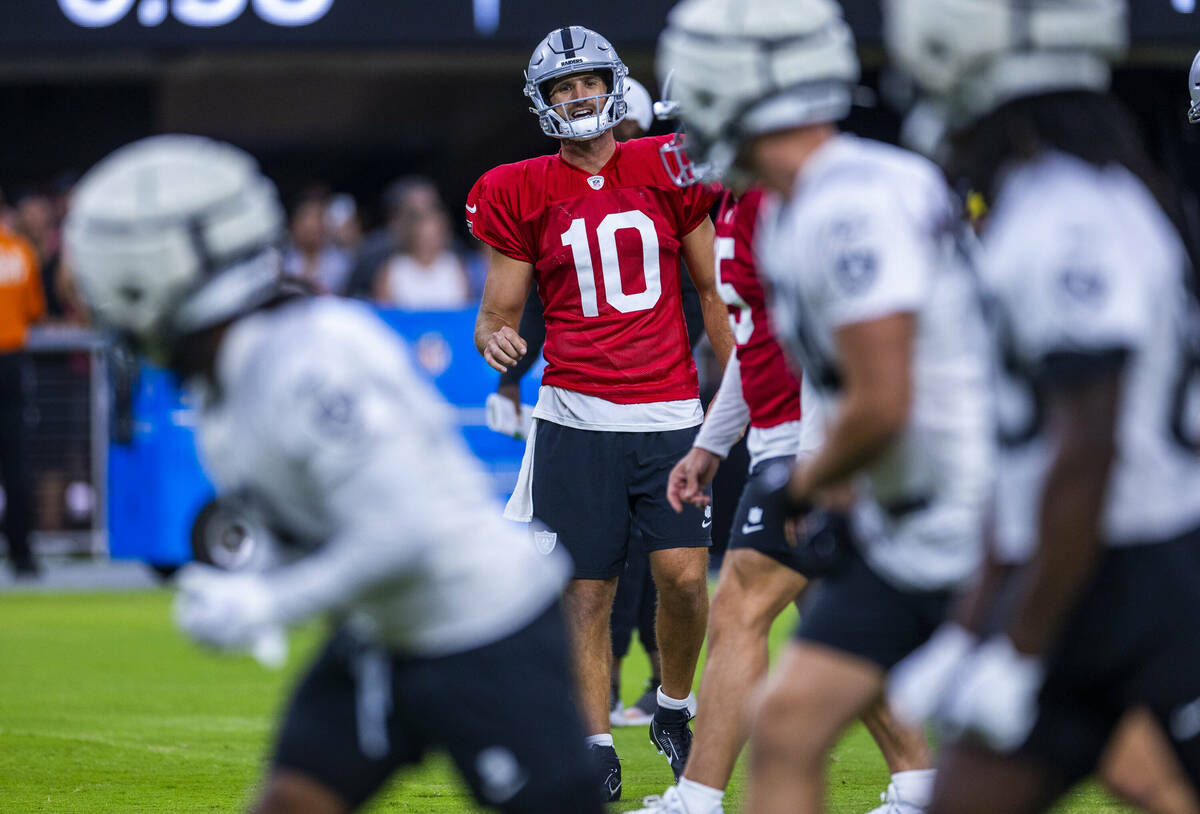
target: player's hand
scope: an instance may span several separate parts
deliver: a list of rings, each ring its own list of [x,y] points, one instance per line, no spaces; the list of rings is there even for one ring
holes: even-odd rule
[[[916,727],[931,719],[945,696],[952,680],[978,642],[974,635],[956,623],[949,622],[943,624],[925,644],[915,650],[893,668],[888,678],[888,703],[897,719],[909,726]]]
[[[680,513],[685,502],[700,508],[711,504],[711,498],[703,492],[711,483],[722,459],[713,452],[694,446],[673,468],[668,478],[667,497],[669,503],[676,513]]]
[[[503,372],[517,363],[527,352],[527,343],[518,334],[515,330],[508,326],[503,326],[498,330],[494,332],[489,336],[484,348],[484,357],[488,364],[499,372]]]
[[[230,572],[193,562],[180,570],[177,580],[178,591],[172,612],[177,626],[195,641],[217,649],[244,650],[268,654],[278,652],[278,643],[274,641],[280,634],[280,625],[275,616],[274,601],[261,576],[254,573]]]
[[[939,718],[952,737],[976,736],[994,750],[1004,753],[1016,749],[1027,739],[1036,721],[1038,709],[1037,699],[1044,677],[1044,668],[1039,658],[1019,653],[1007,636],[1000,635],[992,637],[973,650],[955,676],[954,686],[940,708]]]

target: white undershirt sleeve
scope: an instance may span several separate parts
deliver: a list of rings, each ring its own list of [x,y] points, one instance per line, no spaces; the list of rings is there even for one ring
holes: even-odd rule
[[[743,397],[739,358],[735,349],[726,366],[721,384],[694,442],[693,446],[707,450],[723,458],[727,456],[730,449],[740,438],[750,418],[748,405]]]

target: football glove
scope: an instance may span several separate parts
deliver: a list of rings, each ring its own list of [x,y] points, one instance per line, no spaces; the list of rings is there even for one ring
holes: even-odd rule
[[[510,399],[498,393],[491,393],[485,401],[485,416],[488,429],[514,438],[518,440],[525,440],[529,434],[532,422],[532,406],[522,404],[519,411]]]
[[[175,622],[180,629],[197,642],[217,649],[247,651],[269,666],[281,664],[286,654],[286,640],[276,616],[273,598],[263,578],[259,574],[243,572],[230,573],[209,566],[193,563],[180,570],[177,582],[178,590],[173,609]]]
[[[933,718],[954,676],[978,642],[976,636],[953,622],[943,624],[925,644],[915,650],[893,668],[888,679],[888,703],[896,718],[909,726],[916,727]]]
[[[973,735],[998,752],[1010,752],[1026,741],[1037,719],[1038,707],[1037,699],[1044,677],[1044,668],[1040,658],[1018,652],[1006,635],[998,635],[990,638],[974,649],[956,673],[954,684],[941,707],[939,717],[948,735],[959,738]]]

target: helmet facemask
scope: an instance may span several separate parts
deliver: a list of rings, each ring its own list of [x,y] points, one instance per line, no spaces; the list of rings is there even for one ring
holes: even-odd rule
[[[603,79],[608,89],[604,94],[574,98],[553,105],[548,98],[555,82],[564,77],[557,77],[541,83],[536,91],[538,95],[530,112],[537,113],[542,132],[554,138],[583,139],[594,138],[615,126],[626,116],[624,77],[613,78],[614,70],[593,71]],[[585,103],[592,109],[591,115],[581,116],[571,115],[567,110]]]
[[[659,149],[660,158],[666,171],[675,185],[681,187],[687,187],[700,182],[700,177],[705,168],[691,160],[687,150],[687,131],[681,128],[675,132],[671,140],[663,144]]]
[[[590,140],[609,130],[624,119],[627,108],[624,99],[624,76],[613,69],[592,71],[577,71],[542,82],[530,93],[531,83],[527,83],[526,92],[535,103],[529,110],[538,114],[542,131],[553,138],[576,140]],[[555,104],[550,103],[548,96],[554,84],[565,76],[570,76],[577,73],[597,73],[605,82],[608,89],[605,93],[571,99]],[[590,115],[579,117],[572,116],[567,110],[586,102],[592,110]]]

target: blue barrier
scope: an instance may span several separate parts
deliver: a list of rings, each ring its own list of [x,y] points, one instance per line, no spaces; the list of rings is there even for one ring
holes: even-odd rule
[[[202,471],[194,444],[195,409],[184,401],[173,376],[162,370],[143,364],[133,400],[133,438],[129,444],[110,443],[108,453],[108,527],[110,557],[136,559],[163,566],[179,565],[191,559],[190,530],[197,511],[213,496],[214,489]],[[504,498],[512,490],[525,444],[486,429],[484,401],[496,388],[497,374],[485,363],[474,348],[473,335],[476,308],[445,312],[378,311],[380,318],[406,340],[414,360],[456,410],[458,423],[470,448],[492,476],[496,493]],[[535,402],[542,367],[540,361],[522,383],[523,401]]]

